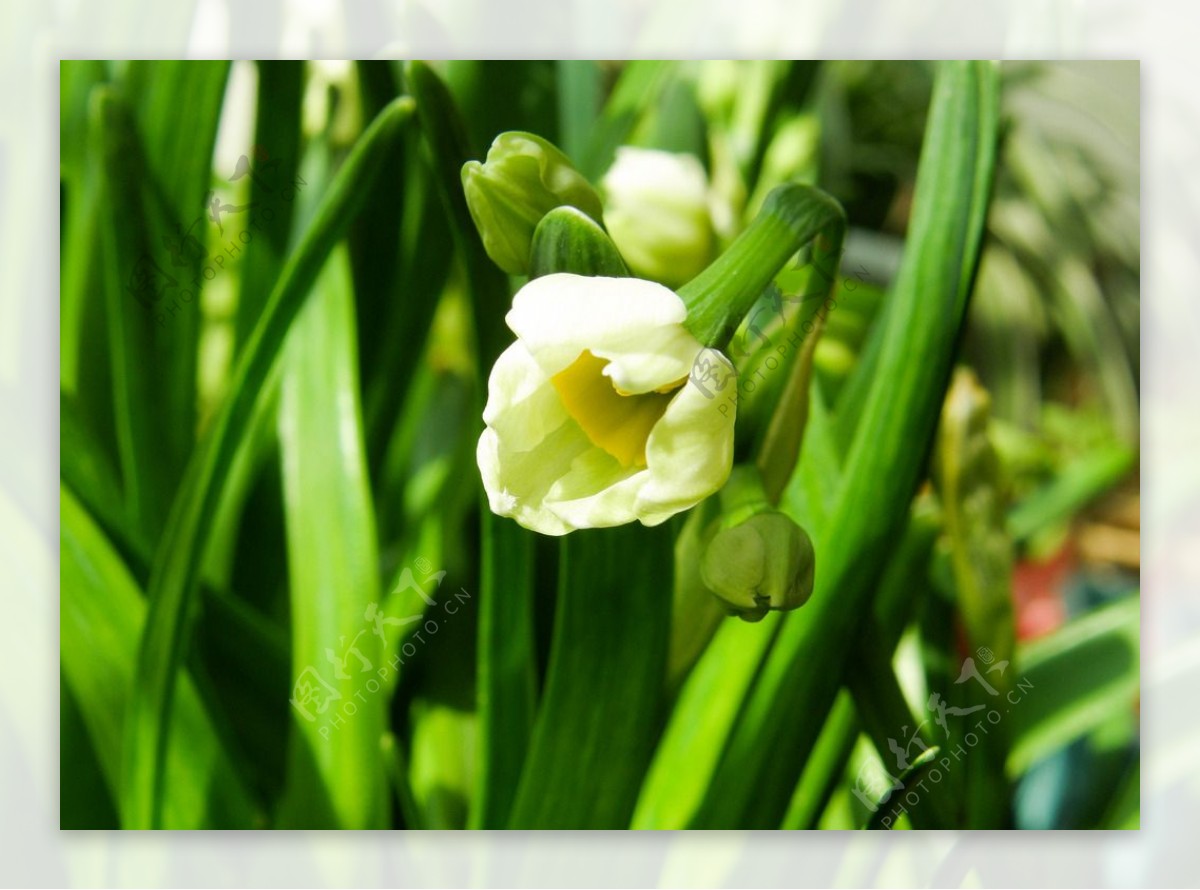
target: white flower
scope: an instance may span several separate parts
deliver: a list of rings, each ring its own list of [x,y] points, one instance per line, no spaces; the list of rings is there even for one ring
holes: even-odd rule
[[[703,351],[707,362],[720,353],[705,349],[684,326],[686,307],[673,290],[645,280],[554,274],[532,280],[517,293],[506,321],[518,338],[497,360],[489,379],[484,431],[478,443],[477,459],[491,509],[543,534],[560,535],[579,528],[616,526],[636,520],[647,526],[657,525],[717,491],[728,478],[732,463],[735,403],[687,381],[694,363]]]
[[[716,246],[709,206],[708,184],[705,171],[699,160],[691,155],[624,146],[617,149],[615,162],[602,179],[606,200],[604,218],[610,236],[634,273],[676,287],[688,282],[707,266],[712,259]]]

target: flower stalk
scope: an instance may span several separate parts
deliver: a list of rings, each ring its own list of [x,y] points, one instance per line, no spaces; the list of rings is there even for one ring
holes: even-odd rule
[[[687,326],[701,343],[719,348],[726,346],[737,325],[750,310],[755,301],[792,256],[810,241],[814,241],[814,264],[822,276],[831,282],[836,274],[846,227],[845,213],[837,201],[818,189],[798,183],[778,187],[769,193],[758,215],[728,249],[701,273],[677,291],[688,309]]]

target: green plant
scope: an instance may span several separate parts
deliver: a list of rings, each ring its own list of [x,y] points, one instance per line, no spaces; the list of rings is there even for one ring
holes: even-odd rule
[[[1099,496],[1130,479],[1137,397],[1116,326],[1089,340],[1081,326],[1113,283],[1117,318],[1130,280],[1118,248],[1079,236],[1063,263],[1040,256],[1019,212],[1034,208],[1059,228],[1072,222],[1028,161],[1011,168],[1013,115],[1003,116],[1001,67],[982,61],[876,67],[834,63],[361,62],[351,68],[255,62],[254,96],[235,95],[226,62],[62,62],[62,753],[63,827],[615,828],[1012,827],[1022,824],[1019,789],[1030,769],[1081,744],[1136,749],[1137,582],[1122,578],[1125,596],[1039,640],[1018,640],[1011,581],[1022,561],[1052,551]],[[629,277],[620,238],[652,239],[669,227],[646,269],[673,285],[674,262],[703,269],[676,289],[638,283],[680,316],[628,333],[620,356],[573,352],[541,380],[545,418],[567,413],[591,445],[554,470],[589,498],[617,488],[651,461],[678,457],[654,496],[572,513],[543,536],[506,517],[509,493],[481,485],[480,417],[516,337],[504,322],[527,278]],[[687,153],[686,226],[628,208],[665,199],[652,188],[624,193],[622,234],[606,230],[604,174],[623,145],[625,163],[672,169],[662,152]],[[1095,824],[1126,824],[1136,765],[1110,758]],[[999,322],[1040,340],[1038,360],[985,345]],[[226,156],[217,135],[250,98],[254,140]],[[1062,336],[1020,325],[1051,293]],[[1000,728],[977,748],[965,715],[1001,713]],[[1016,309],[995,294],[996,270],[1028,284]],[[599,429],[635,398],[645,430]],[[720,423],[671,424],[683,397]],[[894,277],[872,251],[903,239]],[[1094,260],[1083,304],[1067,280]],[[901,126],[885,116],[894,101],[917,109]],[[720,456],[696,484],[697,448]],[[640,375],[654,382],[632,393],[614,384]],[[603,365],[603,407],[588,375]]]

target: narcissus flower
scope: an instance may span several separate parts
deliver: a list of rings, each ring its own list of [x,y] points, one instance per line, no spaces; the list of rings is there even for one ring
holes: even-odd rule
[[[532,280],[517,293],[506,321],[518,338],[497,360],[489,379],[484,431],[477,446],[477,459],[492,510],[542,534],[559,535],[581,528],[616,526],[636,520],[651,527],[696,504],[723,486],[732,466],[734,415],[726,401],[687,380],[702,350],[707,361],[720,354],[703,346],[684,326],[687,310],[678,295],[662,285],[639,279],[587,277],[559,272]]]

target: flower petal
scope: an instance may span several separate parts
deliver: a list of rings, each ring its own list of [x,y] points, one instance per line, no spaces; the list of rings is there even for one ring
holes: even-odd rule
[[[643,393],[662,390],[676,386],[689,375],[695,357],[703,347],[682,325],[659,331],[645,338],[636,351],[625,348],[620,350],[594,347],[592,353],[610,362],[603,373],[611,379],[618,390],[625,393]]]
[[[620,390],[627,392],[647,392],[675,383],[687,375],[692,355],[700,346],[682,326],[687,310],[678,295],[662,285],[639,279],[591,277],[557,273],[530,281],[516,295],[506,321],[547,376],[553,376],[574,362],[586,348],[616,365],[610,375]]]
[[[647,441],[648,467],[623,478],[617,478],[615,460],[602,452],[604,458],[611,463],[613,475],[606,481],[594,454],[581,455],[573,466],[585,492],[589,485],[595,493],[566,499],[574,485],[554,485],[545,503],[563,522],[578,528],[615,526],[636,519],[646,526],[655,526],[718,491],[727,480],[732,467],[737,381],[722,392],[710,394],[688,381],[676,394]],[[721,355],[732,374],[732,365]]]
[[[603,453],[590,442],[576,423],[567,421],[533,449],[526,451],[511,451],[493,428],[484,429],[477,447],[477,460],[490,507],[494,513],[511,517],[525,527],[546,535],[561,535],[576,528],[565,522],[545,504],[546,497],[553,487],[570,474],[575,461],[589,452]]]
[[[638,495],[647,475],[645,470],[588,496],[571,500],[548,502],[546,507],[571,528],[605,528],[627,524],[638,518],[634,508]]]
[[[495,429],[502,438],[506,449],[513,451],[525,451],[531,449],[562,424],[568,417],[549,378],[542,371],[522,342],[518,340],[506,349],[497,359],[488,380],[488,400],[483,413],[484,423]]]
[[[574,363],[554,376],[551,381],[567,413],[577,422],[592,441],[626,467],[645,466],[645,447],[650,432],[660,419],[673,396],[669,393],[620,394],[605,371],[612,366],[586,349]]]
[[[649,478],[639,492],[634,510],[644,525],[657,525],[676,513],[689,508],[718,490],[727,480],[732,467],[737,385],[714,395],[687,381],[674,399],[647,440],[647,457]]]

